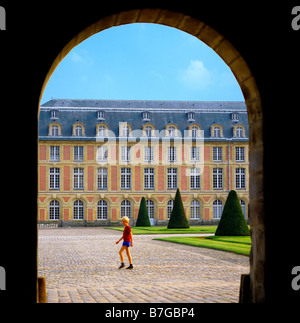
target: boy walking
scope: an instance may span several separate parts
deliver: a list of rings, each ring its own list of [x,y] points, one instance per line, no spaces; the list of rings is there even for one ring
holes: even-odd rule
[[[118,268],[121,269],[125,267],[124,260],[123,251],[126,250],[126,252],[130,265],[125,269],[133,269],[132,260],[129,248],[133,246],[133,239],[132,235],[131,228],[129,225],[129,218],[126,216],[124,216],[121,220],[125,228],[124,227],[123,236],[115,243],[118,244],[122,239],[124,240],[121,248],[119,252],[121,261],[121,266]]]

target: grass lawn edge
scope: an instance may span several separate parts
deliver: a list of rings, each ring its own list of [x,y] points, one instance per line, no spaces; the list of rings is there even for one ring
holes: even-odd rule
[[[229,252],[241,255],[248,256],[250,255],[251,244],[241,243],[228,242],[224,241],[225,242],[215,241],[211,238],[213,237],[204,237],[195,241],[195,240],[192,239],[197,237],[169,237],[165,238],[156,238],[152,240],[158,240],[173,243],[189,245],[195,247],[202,248],[206,248]]]

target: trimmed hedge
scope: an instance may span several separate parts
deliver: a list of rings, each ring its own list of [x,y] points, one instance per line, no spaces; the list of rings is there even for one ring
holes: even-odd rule
[[[175,228],[190,228],[189,223],[186,217],[186,216],[182,201],[180,191],[181,190],[177,189],[172,211],[169,222],[168,223],[168,229]]]
[[[249,236],[250,232],[248,226],[244,217],[243,213],[236,191],[231,190],[228,195],[222,214],[219,224],[215,233],[216,236]]]
[[[138,216],[136,223],[137,228],[139,226],[145,227],[143,226],[151,226],[150,220],[148,215],[148,211],[145,198],[143,196],[140,203],[140,206]]]

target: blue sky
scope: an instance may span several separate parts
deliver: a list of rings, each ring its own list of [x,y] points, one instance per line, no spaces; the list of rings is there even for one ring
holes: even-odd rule
[[[219,56],[206,45],[196,38],[186,33],[174,28],[153,24],[130,24],[107,29],[91,37],[74,48],[57,67],[47,85],[42,100],[43,104],[52,98],[61,99],[111,99],[120,100],[124,99],[135,100],[184,100],[207,101],[239,101],[244,100],[241,90],[232,72]]]

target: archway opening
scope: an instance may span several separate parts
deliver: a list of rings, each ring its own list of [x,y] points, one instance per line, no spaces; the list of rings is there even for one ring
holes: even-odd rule
[[[94,34],[111,27],[120,25],[140,22],[161,24],[176,28],[186,32],[198,38],[215,51],[224,61],[229,67],[235,76],[240,86],[244,96],[247,108],[249,124],[250,166],[249,170],[250,174],[250,199],[251,203],[250,208],[251,212],[250,221],[252,237],[252,248],[250,265],[251,299],[256,302],[263,301],[265,296],[264,288],[265,282],[264,276],[265,252],[265,237],[263,181],[263,143],[262,130],[263,124],[261,103],[259,94],[254,77],[243,58],[229,41],[211,27],[200,21],[184,14],[157,9],[144,9],[123,12],[104,18],[84,30],[69,42],[63,49],[52,65],[45,79],[43,87],[41,91],[40,102],[46,86],[53,72],[61,61],[73,48],[86,39]]]

